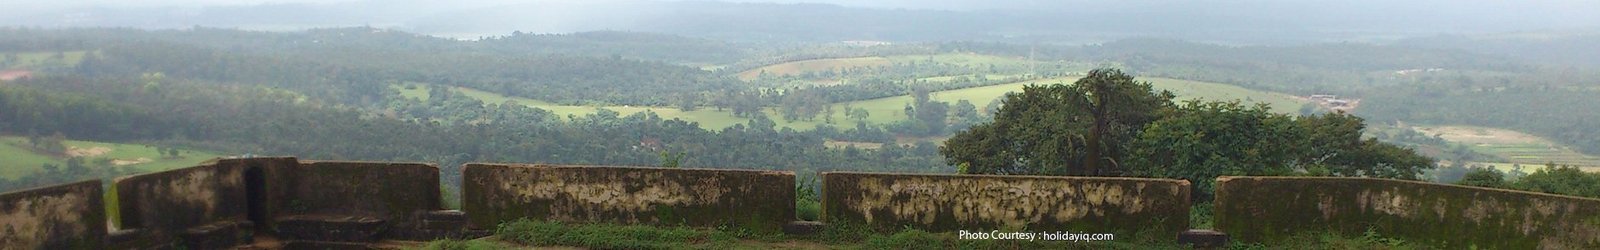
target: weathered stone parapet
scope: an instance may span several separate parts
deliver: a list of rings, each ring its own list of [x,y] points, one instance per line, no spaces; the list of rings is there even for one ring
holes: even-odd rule
[[[104,247],[107,232],[105,208],[103,204],[101,183],[98,179],[69,184],[24,190],[0,194],[0,249],[100,249]]]
[[[291,172],[293,184],[288,188],[290,194],[288,214],[330,214],[372,217],[410,226],[415,224],[423,214],[442,209],[439,168],[432,164],[416,163],[352,162],[348,161],[304,161]]]
[[[143,228],[157,237],[176,237],[179,233],[191,228],[219,222],[247,220],[248,204],[243,168],[234,165],[211,162],[200,166],[122,177],[118,178],[115,183],[118,194],[122,228]]]
[[[970,230],[1025,229],[1029,231],[1063,231],[1129,234],[1147,229],[1155,229],[1163,238],[1188,228],[1190,184],[1183,180],[1103,177],[1005,176],[981,175],[951,175],[827,172],[821,174],[823,181],[823,220],[829,223],[864,223],[875,228],[892,230],[905,226],[939,232]]]
[[[1313,177],[1220,177],[1214,209],[1217,228],[1242,241],[1251,242],[1278,240],[1303,232],[1335,231],[1348,235],[1359,235],[1370,229],[1381,235],[1453,249],[1600,249],[1600,199],[1390,179]]]
[[[778,171],[580,166],[468,164],[463,169],[463,208],[472,224],[482,229],[520,218],[581,222],[602,222],[700,226],[734,225],[760,231],[779,232],[783,225],[795,219],[795,181],[793,172]]]

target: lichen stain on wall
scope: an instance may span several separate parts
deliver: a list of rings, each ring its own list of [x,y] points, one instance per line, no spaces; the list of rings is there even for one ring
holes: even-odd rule
[[[1354,234],[1375,230],[1383,235],[1446,248],[1569,249],[1600,249],[1600,199],[1555,195],[1531,192],[1384,179],[1323,177],[1220,177],[1216,214],[1218,228],[1246,242],[1280,240],[1290,237],[1292,232],[1331,230]],[[1306,214],[1320,214],[1320,217],[1307,217]]]
[[[496,176],[499,190],[504,190],[521,204],[545,202],[550,204],[551,219],[564,220],[579,220],[609,213],[624,216],[623,221],[638,223],[641,219],[637,215],[652,211],[661,206],[673,207],[711,205],[718,204],[728,190],[721,182],[721,178],[700,178],[688,180],[681,176],[668,176],[663,171],[627,171],[614,174],[598,175],[588,171],[541,171],[541,167],[517,169],[517,174]],[[644,218],[652,220],[657,218]]]
[[[83,227],[83,223],[74,223],[82,219],[79,209],[86,206],[87,199],[80,194],[72,193],[67,193],[56,196],[47,196],[30,199],[23,199],[11,204],[10,208],[0,212],[0,249],[42,249],[45,240],[49,239],[53,230],[46,225],[68,225],[67,231],[72,235],[87,235],[88,229]],[[51,223],[53,222],[68,222],[66,223]]]
[[[970,178],[937,178],[925,176],[896,177],[889,179],[871,176],[859,178],[854,189],[861,191],[861,199],[847,206],[865,217],[868,223],[883,219],[894,221],[911,221],[927,224],[933,223],[942,212],[949,212],[961,224],[996,222],[1005,226],[1018,228],[1043,221],[1047,218],[1057,221],[1073,221],[1090,215],[1103,216],[1110,211],[1131,214],[1143,211],[1150,204],[1140,198],[1147,190],[1143,183],[1135,185],[1120,185],[1108,183],[1086,183],[1055,180],[1016,179],[1010,180]],[[889,211],[894,218],[875,218],[876,211]]]
[[[216,215],[219,197],[218,188],[239,186],[242,178],[235,176],[237,171],[228,171],[213,167],[197,169],[163,183],[144,183],[148,185],[159,185],[142,187],[141,190],[145,190],[153,195],[146,197],[163,197],[189,208],[200,208],[201,218],[211,218]],[[146,207],[145,213],[161,213],[164,208],[156,207]],[[161,196],[154,196],[154,194],[166,194]]]
[[[1402,218],[1411,218],[1415,209],[1413,208],[1420,205],[1413,202],[1414,198],[1408,196],[1398,191],[1396,188],[1381,190],[1362,190],[1359,194],[1357,200],[1360,207],[1382,213],[1388,215],[1398,216]]]

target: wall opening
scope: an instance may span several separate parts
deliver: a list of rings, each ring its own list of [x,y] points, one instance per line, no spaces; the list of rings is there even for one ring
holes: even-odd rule
[[[262,167],[257,166],[247,168],[244,174],[246,192],[247,192],[248,219],[255,225],[257,232],[261,232],[268,223],[267,213],[265,204],[266,202],[265,177]]]

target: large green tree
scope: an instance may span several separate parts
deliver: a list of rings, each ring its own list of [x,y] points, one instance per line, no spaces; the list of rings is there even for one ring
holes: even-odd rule
[[[1007,94],[993,122],[974,126],[956,134],[940,149],[950,164],[964,167],[967,173],[996,174],[1103,175],[1116,174],[1127,152],[1127,145],[1145,125],[1158,119],[1163,110],[1171,107],[1172,94],[1165,91],[1155,92],[1149,83],[1134,81],[1133,77],[1114,69],[1097,69],[1071,85],[1027,85],[1022,92]]]
[[[1294,173],[1295,169],[1292,163],[1305,151],[1305,134],[1290,116],[1270,112],[1264,104],[1248,107],[1237,102],[1211,102],[1189,101],[1170,116],[1149,125],[1132,145],[1133,155],[1129,162],[1135,175],[1187,179],[1194,183],[1197,197],[1207,197],[1217,176],[1230,175],[1286,175]]]
[[[1354,176],[1405,179],[1417,179],[1422,171],[1432,167],[1434,161],[1411,150],[1371,139],[1361,140],[1362,118],[1340,113],[1295,117],[1271,112],[1264,104],[1248,107],[1237,102],[1212,102],[1190,101],[1164,118],[1147,126],[1132,145],[1134,151],[1129,158],[1135,175],[1185,179],[1195,183],[1196,198],[1202,200],[1210,196],[1216,177],[1228,175],[1283,175]]]
[[[1361,136],[1365,126],[1363,118],[1341,112],[1302,116],[1295,121],[1307,136],[1303,151],[1297,161],[1301,169],[1316,175],[1347,176],[1359,176],[1404,179],[1417,179],[1424,169],[1431,168],[1434,163],[1433,159],[1422,156],[1410,149],[1380,142],[1371,138],[1363,140]]]

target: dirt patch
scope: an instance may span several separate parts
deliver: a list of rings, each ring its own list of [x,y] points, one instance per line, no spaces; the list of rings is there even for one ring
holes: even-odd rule
[[[1548,144],[1548,142],[1539,137],[1514,131],[1501,129],[1457,126],[1441,126],[1439,127],[1415,127],[1414,129],[1429,136],[1438,135],[1445,140],[1470,144]]]
[[[742,239],[737,241],[739,247],[748,247],[752,249],[838,249],[835,247],[817,242],[807,241],[791,240],[776,242],[769,242],[757,240]]]
[[[153,160],[149,158],[143,157],[131,160],[119,159],[115,159],[111,161],[112,165],[121,166],[137,164],[152,162]]]
[[[0,81],[8,81],[29,78],[33,75],[31,71],[23,70],[6,70],[4,71],[0,71]]]
[[[106,147],[94,147],[84,148],[69,146],[66,152],[67,156],[72,157],[93,157],[102,155],[107,153],[111,151],[111,149]]]

